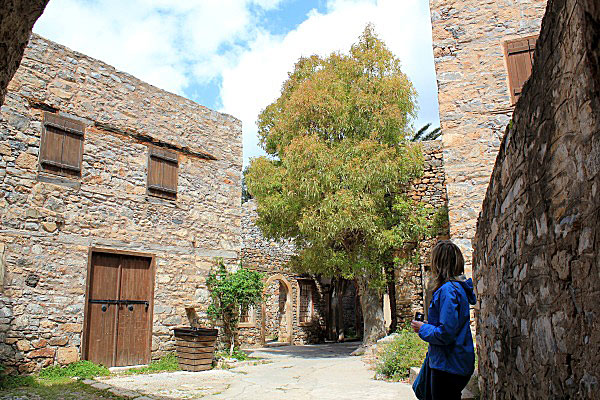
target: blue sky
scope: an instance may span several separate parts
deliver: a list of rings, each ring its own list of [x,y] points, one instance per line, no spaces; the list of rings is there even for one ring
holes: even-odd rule
[[[210,108],[230,114],[242,120],[245,165],[249,158],[263,154],[258,145],[255,121],[260,111],[278,97],[282,83],[298,58],[314,54],[325,56],[334,51],[348,51],[368,22],[373,23],[378,34],[401,60],[404,69],[418,91],[419,114],[414,124],[416,129],[429,122],[439,127],[437,92],[431,44],[431,31],[428,0],[125,0],[50,0],[45,12],[34,27],[34,32],[90,56],[95,57],[158,87],[182,95]]]

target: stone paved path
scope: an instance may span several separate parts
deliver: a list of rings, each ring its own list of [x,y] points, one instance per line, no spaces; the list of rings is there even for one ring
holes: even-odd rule
[[[374,371],[368,370],[359,357],[353,357],[349,354],[357,347],[356,343],[306,346],[290,346],[257,350],[251,355],[265,359],[269,362],[257,365],[246,365],[227,370],[215,370],[196,373],[182,372],[116,377],[102,381],[107,384],[125,391],[132,390],[145,394],[150,398],[171,399],[239,399],[266,400],[275,399],[298,400],[328,400],[361,399],[368,398],[380,400],[416,399],[409,385],[402,383],[392,383],[373,380]]]

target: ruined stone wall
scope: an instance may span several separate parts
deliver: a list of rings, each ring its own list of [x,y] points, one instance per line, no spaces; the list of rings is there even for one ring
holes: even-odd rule
[[[216,256],[231,260],[239,259],[241,247],[241,182],[242,150],[240,122],[231,116],[217,113],[183,98],[158,89],[101,62],[34,35],[31,39],[20,67],[10,84],[0,121],[0,246],[5,272],[0,294],[0,363],[18,367],[21,372],[31,371],[53,362],[78,359],[82,337],[89,248],[95,247],[151,253],[156,257],[153,340],[152,345],[153,357],[173,349],[171,327],[186,323],[184,306],[197,303],[201,317],[207,306],[206,275]],[[75,118],[86,124],[81,179],[71,180],[39,172],[38,160],[43,110]],[[150,196],[146,192],[148,146],[150,142],[175,149],[179,155],[178,192],[175,202]]]
[[[596,0],[550,0],[536,51],[534,70],[515,109],[511,126],[504,137],[483,206],[475,238],[474,271],[480,307],[477,317],[477,337],[482,399],[597,399],[600,392],[600,324],[599,319],[600,289],[600,48],[600,3]]]
[[[41,15],[49,0],[3,0],[0,9],[0,106],[3,104],[8,84],[19,66],[32,29],[35,22]]]
[[[427,307],[428,302],[424,302],[424,287],[430,263],[430,253],[433,246],[437,241],[438,237],[425,240],[418,244],[420,262],[396,268],[395,273],[397,318],[400,327],[407,322],[412,320],[415,312],[420,311]],[[423,142],[424,170],[424,176],[416,181],[408,192],[413,200],[420,202],[432,210],[440,210],[447,206],[446,181],[444,171],[444,163],[442,145],[440,140]],[[438,238],[447,238],[447,226],[443,226]]]
[[[287,263],[295,253],[295,249],[292,243],[285,241],[277,242],[264,238],[255,222],[257,218],[256,204],[253,200],[243,203],[242,226],[243,245],[242,252],[242,263],[244,267],[262,272],[275,283],[283,278],[291,285],[292,337],[292,344],[299,344],[316,343],[322,340],[325,329],[325,311],[326,301],[324,297],[324,289],[318,281],[309,276],[296,274],[288,268]],[[313,281],[315,290],[313,294],[314,310],[313,318],[311,323],[300,323],[298,312],[299,280],[307,279]],[[261,326],[262,315],[261,310],[257,309],[252,323],[248,326],[241,326],[240,335],[241,342],[250,345],[260,344]],[[267,328],[266,336],[273,335],[277,329],[271,326]],[[265,308],[278,307],[271,301]],[[273,297],[271,292],[266,298],[268,300]]]
[[[448,193],[451,237],[464,253],[468,276],[471,272],[472,239],[475,233],[475,226],[504,130],[512,113],[503,48],[503,41],[538,33],[547,0],[506,0],[502,1],[460,0],[430,0],[434,59],[437,78],[440,121],[443,134],[444,159]]]

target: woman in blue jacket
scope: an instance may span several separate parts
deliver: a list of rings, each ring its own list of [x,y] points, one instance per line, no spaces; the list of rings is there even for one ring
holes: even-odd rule
[[[429,343],[428,355],[429,365],[431,372],[431,394],[433,400],[443,399],[448,400],[460,399],[462,391],[468,382],[474,370],[474,349],[470,325],[470,317],[469,304],[475,304],[475,297],[472,280],[464,277],[464,259],[459,248],[449,240],[438,241],[432,251],[431,260],[433,276],[435,280],[435,286],[431,302],[428,308],[428,322],[412,321],[411,326],[421,339]]]

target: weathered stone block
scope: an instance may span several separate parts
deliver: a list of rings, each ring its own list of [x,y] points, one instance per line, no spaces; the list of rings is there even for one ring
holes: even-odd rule
[[[81,333],[82,331],[82,324],[66,323],[60,325],[60,329],[65,332]]]
[[[79,360],[79,353],[77,348],[73,347],[67,347],[65,348],[61,348],[57,349],[56,354],[56,360],[59,364],[64,365],[70,364],[75,362]]]
[[[30,358],[53,358],[55,354],[55,350],[52,348],[47,347],[45,348],[37,349],[30,352],[26,355]]]

